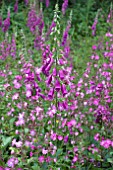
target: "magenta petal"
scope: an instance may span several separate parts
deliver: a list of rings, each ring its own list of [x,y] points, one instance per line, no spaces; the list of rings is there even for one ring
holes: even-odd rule
[[[63,80],[65,76],[65,75],[63,71],[64,70],[59,70],[59,76],[61,80]]]
[[[60,82],[57,80],[56,79],[55,89],[57,92],[60,91],[61,87]]]
[[[54,92],[54,88],[51,88],[48,94],[48,96],[51,100],[53,98]]]
[[[50,85],[52,80],[52,76],[51,74],[48,78],[47,83],[47,85]]]
[[[65,96],[68,92],[66,88],[65,84],[62,84],[61,89],[63,96]]]

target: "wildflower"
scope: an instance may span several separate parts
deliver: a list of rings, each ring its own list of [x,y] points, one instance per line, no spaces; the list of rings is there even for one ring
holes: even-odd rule
[[[24,0],[26,7],[28,5],[29,1],[30,0]]]
[[[14,12],[17,13],[18,11],[18,0],[16,0],[14,7]]]
[[[50,2],[48,1],[50,0],[46,0],[46,7],[48,7]]]
[[[107,140],[102,140],[100,143],[100,145],[107,149],[111,146],[111,140],[109,139],[105,139]]]
[[[40,163],[43,163],[45,158],[43,157],[45,156],[40,156],[38,159]]]
[[[66,29],[63,34],[62,43],[61,42],[62,46],[64,46],[66,45],[66,43],[68,37],[68,33],[70,28],[70,24],[69,23]]]
[[[78,159],[77,155],[76,157],[75,155],[72,161],[73,162],[75,163]]]
[[[8,14],[6,19],[4,20],[3,25],[2,31],[5,33],[6,32],[7,32],[10,26],[10,11],[8,11]]]
[[[68,92],[64,83],[63,85],[62,83],[61,88],[61,89],[63,96],[64,97]]]
[[[45,156],[48,152],[49,151],[43,148],[42,151],[42,152]]]
[[[62,11],[63,15],[64,15],[68,6],[68,0],[64,0],[64,3],[62,5]]]

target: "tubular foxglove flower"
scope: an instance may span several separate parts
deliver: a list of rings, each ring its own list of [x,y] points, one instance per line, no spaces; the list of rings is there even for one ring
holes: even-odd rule
[[[53,99],[54,93],[54,88],[51,88],[49,92],[48,91],[48,95],[49,99]]]
[[[64,3],[62,5],[62,11],[63,15],[64,15],[68,6],[68,0],[64,0]]]
[[[46,39],[47,41],[50,34],[51,36],[52,32],[54,32],[54,28],[56,27],[56,24],[53,20],[52,23],[47,33],[46,34]]]
[[[55,85],[55,89],[58,93],[60,91],[61,87],[60,83],[57,79]]]
[[[6,19],[4,20],[2,30],[4,33],[7,32],[10,26],[10,11],[8,11],[8,15]]]
[[[49,0],[46,0],[46,6],[48,9],[49,6],[49,2],[50,4]]]
[[[14,7],[14,12],[17,13],[18,11],[18,0],[16,0]]]
[[[16,45],[15,36],[13,34],[12,39],[11,48],[10,52],[12,57],[16,58]]]
[[[49,86],[51,84],[52,80],[52,75],[50,75],[47,80],[47,85]]]
[[[64,46],[66,45],[66,42],[68,37],[68,33],[70,28],[70,24],[68,22],[68,25],[66,29],[63,34],[62,42],[61,45]]]
[[[92,35],[95,36],[96,34],[96,26],[98,22],[97,18],[96,18],[91,28],[92,30]]]
[[[59,76],[61,80],[63,80],[65,76],[65,75],[63,71],[64,70],[59,70]]]
[[[63,96],[64,97],[68,92],[66,88],[65,84],[62,84],[61,89]]]

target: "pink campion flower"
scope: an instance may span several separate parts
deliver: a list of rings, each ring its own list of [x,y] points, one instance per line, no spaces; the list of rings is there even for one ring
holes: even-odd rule
[[[20,148],[22,145],[22,141],[17,141],[19,142],[15,142],[17,143],[15,144],[17,148]]]
[[[100,145],[107,149],[111,146],[111,140],[109,139],[105,139],[107,140],[102,140],[100,143]]]
[[[109,31],[107,34],[106,32],[106,37],[113,37],[113,33],[112,35]]]
[[[27,90],[26,93],[26,97],[31,97],[32,95],[32,94],[31,90]]]
[[[0,166],[0,170],[6,170],[4,168]]]
[[[74,147],[74,152],[77,152],[78,151],[78,147]]]
[[[78,159],[77,155],[76,157],[75,155],[72,161],[73,162],[75,163]]]
[[[14,93],[13,97],[12,95],[12,100],[17,100],[19,97],[19,93]]]
[[[57,134],[55,133],[54,133],[52,135],[51,133],[51,138],[54,142],[57,138]]]
[[[95,140],[98,141],[99,141],[100,137],[100,134],[98,132],[94,137]]]
[[[16,89],[20,89],[20,88],[22,85],[21,84],[17,82],[16,84],[15,82],[14,88]]]
[[[58,135],[58,137],[57,137],[59,141],[63,140],[63,136]]]
[[[33,155],[33,152],[30,152],[30,157],[34,156]]]
[[[9,167],[14,168],[17,163],[18,165],[18,158],[13,157],[11,158],[7,161],[7,163]]]
[[[47,151],[44,147],[42,150],[42,152],[45,156],[48,152],[48,149]]]
[[[12,142],[12,146],[15,146],[16,144],[16,139],[13,139]]]
[[[40,156],[38,159],[40,163],[43,163],[45,159],[44,156]]]
[[[35,130],[31,130],[30,133],[31,136],[35,136],[36,135],[36,131]]]
[[[96,50],[97,48],[96,44],[95,46],[94,44],[92,47],[92,50]]]

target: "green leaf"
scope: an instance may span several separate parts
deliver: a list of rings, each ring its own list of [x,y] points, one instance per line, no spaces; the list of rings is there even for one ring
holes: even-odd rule
[[[5,165],[3,161],[1,159],[0,161],[0,166],[4,167]]]
[[[6,146],[11,142],[12,138],[13,137],[2,137],[3,145],[4,146]]]
[[[62,153],[62,149],[58,149],[56,153],[56,156],[58,156]]]

